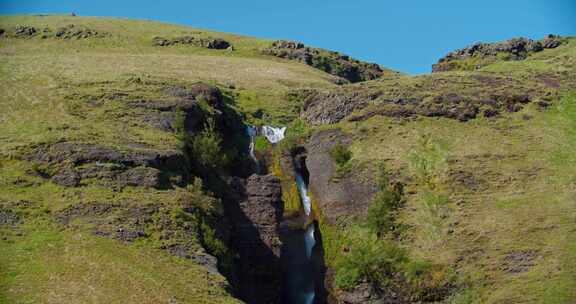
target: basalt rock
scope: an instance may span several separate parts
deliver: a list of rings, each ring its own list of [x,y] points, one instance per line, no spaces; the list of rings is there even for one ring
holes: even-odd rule
[[[133,186],[139,186],[155,188],[161,188],[161,171],[155,168],[145,167],[137,167],[128,170],[119,175],[118,179],[120,184],[124,185]]]
[[[279,178],[272,175],[251,175],[245,183],[238,179],[233,182],[240,198],[239,206],[234,210],[229,210],[233,225],[233,244],[239,255],[238,271],[239,277],[239,293],[241,298],[250,303],[278,303],[279,299],[282,275],[281,270],[280,257],[281,243],[278,232],[279,223],[282,216],[283,205],[281,197],[282,192]]]
[[[50,165],[64,167],[51,177],[53,182],[60,185],[70,187],[77,186],[82,178],[96,178],[100,180],[116,181],[119,186],[137,186],[163,188],[171,183],[181,184],[188,179],[187,161],[182,152],[173,150],[147,150],[121,151],[108,147],[95,144],[87,144],[71,142],[63,142],[50,145],[40,146],[24,157],[27,160]],[[171,177],[168,181],[165,177]]]
[[[74,187],[78,185],[80,183],[81,179],[80,175],[72,168],[67,167],[59,171],[56,175],[52,176],[51,180],[55,183],[62,186],[69,187]]]
[[[156,37],[152,38],[152,44],[155,46],[168,46],[180,44],[181,45],[190,45],[212,49],[228,49],[233,45],[229,42],[221,38],[202,38],[194,36],[189,35],[172,38]]]
[[[345,119],[352,121],[363,121],[375,116],[384,116],[404,119],[416,116],[441,117],[458,120],[463,122],[468,121],[482,115],[486,117],[493,117],[503,112],[517,112],[523,109],[525,105],[540,97],[543,91],[527,87],[511,88],[497,79],[485,77],[477,79],[472,77],[466,88],[441,92],[427,91],[423,93],[409,88],[398,92],[391,92],[382,89],[359,87],[338,88],[331,91],[311,91],[306,93],[302,99],[304,104],[303,110],[299,116],[312,125],[333,124]]]
[[[124,242],[132,242],[140,238],[154,237],[159,244],[159,249],[165,250],[171,254],[179,257],[193,260],[199,264],[205,266],[209,271],[217,272],[217,261],[215,257],[209,254],[198,244],[197,235],[197,229],[193,223],[184,224],[175,222],[174,217],[169,214],[170,207],[157,203],[142,204],[130,202],[117,203],[97,202],[75,204],[56,212],[54,217],[57,222],[64,226],[85,224],[92,227],[92,233],[96,235],[114,239]],[[156,232],[152,235],[149,231]],[[1,219],[1,208],[0,210],[0,221]]]
[[[177,112],[182,111],[185,116],[183,121],[185,130],[189,132],[194,132],[200,127],[205,118],[205,114],[198,102],[204,101],[214,110],[215,114],[221,114],[224,109],[224,101],[222,93],[217,87],[202,83],[198,83],[190,86],[170,86],[165,88],[165,93],[172,98],[163,100],[138,100],[130,102],[130,106],[141,108],[149,110],[141,119],[152,126],[167,131],[175,131],[179,126],[175,125],[177,116]]]
[[[345,144],[350,141],[342,132],[336,129],[332,129],[318,132],[312,135],[306,146],[307,153],[306,164],[310,177],[309,185],[317,204],[323,215],[329,221],[335,221],[338,217],[343,216],[363,215],[366,211],[377,188],[373,180],[362,178],[366,173],[353,170],[341,176],[336,180],[333,178],[336,174],[337,168],[330,154],[332,148],[339,143]]]
[[[305,100],[304,106],[304,110],[301,116],[305,120],[310,124],[314,125],[329,124],[335,123],[341,120],[350,114],[355,110],[365,108],[370,102],[378,97],[378,92],[374,92],[362,90],[363,91],[341,92],[315,92],[308,95]]]
[[[522,37],[510,39],[502,42],[492,43],[476,43],[472,45],[449,53],[440,59],[437,63],[432,66],[432,72],[438,72],[456,70],[473,70],[500,60],[525,60],[530,54],[540,52],[546,49],[555,48],[559,46],[563,43],[563,39],[559,36],[555,35],[549,35],[545,38],[540,40],[534,40]],[[472,60],[465,64],[464,60]]]
[[[216,39],[209,39],[204,42],[205,46],[210,49],[228,49],[231,45],[229,42],[223,39],[219,38],[214,38]]]
[[[59,28],[55,31],[54,37],[61,39],[84,39],[94,37],[103,37],[107,35],[104,33],[100,33],[96,30],[85,27],[72,24]]]
[[[4,225],[9,226],[13,226],[18,224],[21,222],[21,218],[17,213],[10,209],[4,208],[0,205],[0,227]]]
[[[31,26],[23,25],[17,25],[15,29],[14,36],[18,38],[30,37],[36,34],[38,31],[35,27]]]
[[[153,150],[153,149],[122,152],[116,149],[95,144],[85,144],[73,142],[63,142],[40,147],[25,157],[27,160],[62,163],[66,161],[78,165],[95,162],[114,163],[126,166],[147,166],[177,172],[181,172],[183,163],[185,163],[182,152],[174,150]]]
[[[273,42],[269,48],[263,50],[263,53],[269,55],[296,61],[309,65],[328,73],[345,79],[350,82],[357,82],[376,79],[383,75],[383,69],[378,65],[357,60],[345,55],[335,52],[317,48],[307,47],[303,43],[294,41],[279,40]]]

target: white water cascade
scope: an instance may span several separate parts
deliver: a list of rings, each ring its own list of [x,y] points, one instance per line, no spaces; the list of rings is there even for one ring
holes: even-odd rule
[[[307,217],[311,214],[311,199],[308,192],[307,186],[300,172],[297,171],[296,174],[295,179],[300,197],[302,206]],[[315,236],[315,225],[312,223],[308,225],[303,236],[307,260],[311,261],[313,249],[316,243]],[[314,289],[303,292],[301,296],[303,300],[302,303],[308,304],[312,304],[314,302],[315,294]]]
[[[262,127],[262,132],[269,142],[274,144],[284,139],[284,134],[286,130],[286,127],[276,127],[265,125],[263,126]]]
[[[289,296],[290,300],[289,303],[300,304],[313,304],[315,299],[314,280],[309,269],[312,264],[312,255],[313,249],[316,244],[315,235],[315,226],[313,223],[308,225],[303,235],[302,234],[306,260],[298,260],[294,261],[295,267],[291,268],[295,271],[288,276],[292,278],[288,284],[292,286],[290,289],[292,293]],[[309,195],[306,183],[300,171],[296,171],[295,180],[304,212],[307,218],[311,213],[311,199]],[[284,139],[284,134],[287,127],[275,127],[264,125],[261,130],[263,136],[264,135],[270,143],[275,144]],[[256,130],[252,128],[246,132],[251,136],[251,155],[253,155],[253,134]]]
[[[256,127],[252,125],[246,125],[246,132],[249,137],[250,137],[249,154],[252,159],[258,168],[259,163],[254,153],[254,147],[255,143],[254,142],[256,134]]]

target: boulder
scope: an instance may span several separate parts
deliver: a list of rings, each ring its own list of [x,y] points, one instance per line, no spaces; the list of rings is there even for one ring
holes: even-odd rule
[[[303,43],[295,41],[279,40],[273,42],[271,46],[262,51],[264,54],[301,62],[321,70],[325,72],[345,79],[350,82],[357,82],[376,79],[382,75],[383,71],[379,65],[356,60],[340,53],[316,48],[307,47]]]
[[[160,188],[161,184],[161,171],[155,168],[145,167],[135,167],[137,168],[132,168],[124,172],[118,176],[118,180],[122,185],[133,186],[139,186],[153,188]]]
[[[74,187],[78,186],[81,180],[81,179],[80,175],[72,168],[69,167],[62,169],[55,175],[50,179],[56,184],[67,187]]]
[[[281,243],[278,231],[279,224],[282,217],[283,204],[281,199],[282,193],[280,180],[273,175],[259,175],[253,174],[244,182],[237,178],[230,180],[231,188],[235,188],[239,198],[238,208],[232,208],[232,204],[228,204],[228,209],[233,225],[233,233],[232,242],[239,255],[238,271],[239,279],[239,292],[240,298],[250,303],[278,303],[280,292],[282,275],[280,259]]]
[[[332,92],[317,92],[310,94],[305,98],[304,110],[300,116],[307,122],[312,125],[330,124],[338,122],[356,110],[365,108],[370,102],[378,97],[379,93],[366,90],[361,91],[343,92],[336,91]]]
[[[30,37],[36,34],[38,31],[35,27],[31,26],[23,25],[17,25],[15,31],[15,37]]]
[[[19,215],[15,212],[13,210],[0,207],[0,227],[4,225],[9,226],[13,226],[20,223],[21,219]]]
[[[106,35],[101,33],[95,30],[85,27],[72,24],[68,25],[57,29],[55,33],[55,37],[61,39],[84,39],[92,37],[101,37]]]
[[[185,45],[191,45],[199,47],[204,47],[210,49],[227,49],[232,48],[232,44],[226,40],[219,38],[202,38],[190,35],[186,35],[184,36],[176,37],[171,39],[157,36],[152,39],[152,45],[157,46],[169,46],[178,44]]]
[[[320,210],[322,210],[322,214],[329,222],[333,222],[341,216],[347,216],[364,215],[377,189],[375,181],[367,177],[373,176],[368,172],[360,172],[353,170],[341,176],[336,180],[333,178],[336,174],[337,169],[335,163],[330,154],[331,150],[335,145],[340,143],[345,144],[350,141],[339,129],[331,129],[318,132],[312,135],[306,145],[307,154],[306,163],[309,174],[309,188]]]
[[[211,39],[207,40],[206,45],[207,48],[212,49],[226,49],[230,47],[231,45],[229,42],[223,39],[219,38],[214,38],[216,39]]]
[[[546,49],[558,47],[563,41],[559,36],[553,35],[549,35],[545,38],[540,40],[534,40],[522,37],[509,39],[501,42],[491,43],[476,43],[472,45],[449,53],[440,59],[437,63],[432,66],[432,72],[438,72],[465,69],[474,68],[476,69],[494,62],[500,60],[499,58],[506,60],[523,60],[533,53],[540,52]],[[476,58],[476,65],[472,67],[468,65],[460,65],[455,63],[472,57]],[[496,57],[503,54],[506,56]]]

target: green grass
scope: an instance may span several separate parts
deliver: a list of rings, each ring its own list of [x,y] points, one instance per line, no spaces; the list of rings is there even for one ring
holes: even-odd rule
[[[439,94],[456,92],[466,98],[505,92],[535,91],[549,98],[553,106],[543,111],[532,103],[517,113],[504,113],[500,119],[479,118],[463,123],[451,119],[422,117],[406,120],[376,116],[361,122],[342,121],[336,125],[313,127],[298,119],[303,103],[290,93],[292,89],[335,89],[332,76],[302,64],[261,55],[260,50],[271,43],[267,40],[155,22],[115,18],[52,16],[0,16],[0,28],[12,29],[16,24],[55,28],[73,23],[109,33],[109,37],[67,41],[40,38],[0,40],[0,172],[0,204],[30,200],[36,207],[19,210],[26,222],[18,228],[0,228],[4,240],[0,240],[0,303],[147,303],[168,302],[171,297],[183,303],[223,303],[234,302],[219,284],[224,278],[211,273],[209,286],[203,285],[205,270],[191,261],[168,256],[154,239],[128,244],[91,235],[91,222],[78,219],[70,229],[55,225],[49,220],[55,212],[79,203],[106,202],[145,204],[161,202],[178,218],[178,199],[183,189],[159,190],[128,187],[118,191],[92,180],[78,188],[64,188],[25,172],[36,169],[20,157],[37,145],[65,141],[96,143],[127,151],[140,144],[156,149],[180,149],[182,139],[172,133],[161,131],[142,122],[143,110],[128,105],[132,100],[165,100],[165,86],[187,85],[200,81],[221,86],[231,98],[231,106],[245,115],[247,123],[288,125],[287,138],[281,148],[292,146],[316,130],[339,127],[353,139],[348,148],[353,158],[347,162],[351,169],[383,163],[405,183],[406,203],[397,213],[397,222],[405,228],[397,244],[412,261],[399,271],[416,278],[422,269],[447,275],[447,269],[436,270],[437,265],[456,268],[458,275],[456,293],[445,303],[575,303],[576,259],[574,224],[576,169],[576,93],[558,98],[576,83],[574,37],[567,45],[533,55],[523,61],[498,61],[475,71],[447,72],[415,76],[397,75],[363,83],[343,86],[339,91],[378,90],[382,93],[367,109],[379,109],[384,101],[409,93],[428,102]],[[357,240],[349,230],[362,229],[363,216],[321,225],[326,264],[337,272],[349,248],[358,248],[367,237]],[[153,47],[150,40],[156,36],[171,38],[189,34],[223,38],[232,42],[236,51],[211,50],[190,46]],[[500,270],[507,253],[516,250],[535,250],[539,256],[525,273],[513,274]],[[285,209],[289,213],[300,209],[298,193],[292,180],[283,179]],[[199,227],[213,251],[224,251],[209,228]],[[560,79],[560,89],[551,88],[537,79],[542,74]],[[495,87],[477,79],[478,74],[504,83]],[[255,142],[258,152],[271,149],[261,137]],[[287,177],[274,166],[271,170],[281,177]],[[320,220],[324,211],[313,205]],[[194,237],[190,239],[199,247],[201,241]],[[358,279],[353,270],[347,278]],[[355,254],[375,251],[369,248]]]
[[[163,252],[93,236],[88,233],[65,231],[44,220],[37,220],[19,228],[21,236],[10,233],[7,240],[0,241],[0,303],[88,303],[92,302],[121,303],[154,303],[174,301],[181,303],[239,303],[229,297],[218,283],[224,280],[220,275],[211,273],[189,261],[170,256]]]
[[[433,264],[454,265],[459,256],[465,259],[460,265],[461,290],[447,301],[451,303],[570,303],[575,301],[574,287],[576,283],[573,267],[567,266],[572,264],[574,251],[571,245],[575,236],[569,225],[576,206],[573,199],[575,178],[574,169],[576,102],[573,92],[554,102],[552,108],[542,111],[530,105],[522,111],[497,120],[483,119],[462,123],[447,119],[420,118],[400,123],[389,118],[374,117],[364,122],[354,123],[342,122],[336,125],[349,133],[355,139],[350,146],[356,161],[363,163],[376,163],[384,161],[387,167],[411,177],[406,186],[406,205],[399,217],[399,222],[408,226],[406,240],[401,242],[415,259],[429,259]],[[500,268],[508,251],[528,249],[538,251],[540,256],[528,271],[517,275],[504,272]],[[348,227],[323,224],[322,233],[328,261],[337,260],[345,238],[340,234]],[[460,171],[467,172],[479,186],[476,190],[457,183],[453,175]]]

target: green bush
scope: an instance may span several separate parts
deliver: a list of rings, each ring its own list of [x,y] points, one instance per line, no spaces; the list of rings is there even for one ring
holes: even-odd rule
[[[448,151],[446,146],[439,142],[432,140],[430,136],[425,135],[420,138],[417,145],[408,156],[409,166],[412,172],[420,182],[429,186],[432,187],[443,179],[448,167]]]
[[[186,112],[180,108],[178,108],[175,113],[175,117],[173,125],[176,136],[181,140],[185,140],[186,136],[185,124],[186,116]]]
[[[267,151],[271,146],[270,142],[263,136],[256,136],[254,140],[254,150],[260,152]]]
[[[410,261],[404,265],[404,274],[407,280],[412,283],[416,283],[422,280],[426,276],[433,266],[430,262],[426,261],[417,260]]]
[[[398,204],[398,198],[390,191],[383,191],[377,193],[368,209],[367,220],[367,224],[368,228],[379,236],[383,235],[394,230],[395,224],[395,208],[394,206]]]
[[[382,165],[378,172],[378,186],[379,190],[375,195],[371,204],[368,209],[366,222],[369,229],[377,235],[380,236],[392,231],[396,228],[395,218],[397,209],[403,204],[403,190],[402,185],[398,183],[391,185],[389,179],[388,173]]]
[[[291,122],[287,127],[286,133],[286,137],[303,137],[307,135],[308,133],[308,129],[305,122],[302,119],[298,118]]]
[[[360,280],[365,279],[380,286],[386,286],[389,282],[392,276],[406,260],[406,254],[402,249],[389,242],[377,239],[373,234],[362,233],[354,236],[355,240],[348,253],[342,257],[338,263],[334,283],[337,288],[344,289],[349,289],[355,286]]]
[[[331,149],[330,154],[332,158],[339,168],[345,167],[347,163],[351,160],[352,156],[352,152],[350,151],[348,146],[341,144],[343,143],[338,143]]]
[[[212,119],[209,119],[205,125],[204,129],[198,134],[192,137],[190,147],[194,158],[205,167],[210,168],[222,168],[226,163],[227,157],[221,150],[221,145],[222,139],[215,129],[214,123]]]

